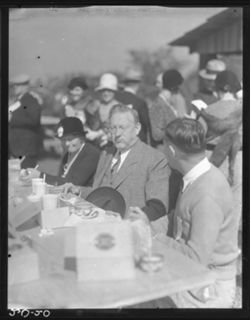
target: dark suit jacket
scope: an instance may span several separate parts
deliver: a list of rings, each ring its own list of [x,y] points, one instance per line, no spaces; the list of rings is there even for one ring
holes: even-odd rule
[[[67,182],[70,182],[76,185],[83,186],[91,186],[93,179],[97,166],[99,160],[100,152],[98,149],[89,143],[86,142],[85,146],[83,148],[74,162],[70,168],[65,178],[62,177],[63,171],[63,167],[67,161],[68,153],[66,153],[63,159],[58,176],[46,175],[46,181],[48,184],[59,185],[63,184]]]
[[[124,91],[118,91],[116,94],[116,99],[120,102],[126,105],[132,105],[134,109],[138,112],[139,116],[139,120],[141,124],[141,130],[139,134],[139,137],[143,142],[148,143],[148,140],[150,136],[150,125],[148,108],[146,102],[142,99],[140,98],[136,95],[130,92]]]
[[[41,137],[41,127],[40,123],[41,111],[41,107],[37,99],[33,95],[29,93],[25,93],[20,100],[21,106],[12,113],[12,117],[9,123],[9,150],[10,154],[17,157],[22,156],[32,155],[36,155],[38,152],[42,142]]]

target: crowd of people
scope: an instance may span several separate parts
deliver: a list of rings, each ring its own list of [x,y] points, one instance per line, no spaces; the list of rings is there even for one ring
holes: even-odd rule
[[[182,292],[170,297],[179,308],[228,308],[232,306],[236,287],[236,261],[239,254],[238,245],[238,231],[241,212],[233,212],[233,197],[231,187],[234,183],[234,169],[236,158],[242,147],[242,86],[234,73],[227,70],[223,61],[213,59],[207,63],[206,69],[200,71],[203,88],[195,94],[192,101],[186,102],[180,91],[180,86],[185,80],[177,69],[169,69],[158,75],[156,85],[160,93],[150,106],[137,94],[142,78],[141,72],[135,68],[127,70],[121,87],[116,76],[111,73],[103,74],[96,89],[98,100],[90,96],[86,79],[79,77],[72,79],[68,85],[68,93],[62,102],[64,115],[57,126],[56,138],[60,140],[65,151],[61,163],[59,173],[54,176],[46,173],[46,183],[64,186],[64,193],[72,193],[85,199],[92,191],[104,186],[111,187],[122,195],[126,204],[125,219],[141,219],[152,227],[153,237],[216,272],[217,278],[215,284],[191,291]],[[21,158],[21,168],[28,169],[27,180],[44,175],[36,165],[38,160],[37,149],[41,141],[39,133],[41,129],[40,121],[41,109],[39,98],[29,88],[29,78],[25,76],[17,76],[13,81],[16,99],[9,107],[9,157]],[[153,307],[168,307],[169,298],[148,302]],[[220,167],[224,161],[229,161],[229,171],[227,176],[221,172]],[[193,106],[191,111],[187,106],[188,102]]]

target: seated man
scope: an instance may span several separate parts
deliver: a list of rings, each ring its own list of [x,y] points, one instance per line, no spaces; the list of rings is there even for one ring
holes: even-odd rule
[[[141,126],[138,119],[138,115],[137,111],[126,106],[122,105],[115,105],[110,112],[110,129],[114,146],[107,148],[101,154],[93,184],[93,188],[80,188],[69,184],[65,188],[65,192],[72,192],[77,194],[81,192],[81,196],[85,198],[92,190],[102,186],[107,186],[112,187],[121,193],[125,200],[127,209],[131,206],[139,206],[145,211],[150,221],[152,221],[165,216],[168,208],[168,189],[169,169],[166,157],[160,152],[142,142],[138,137]]]
[[[66,117],[60,121],[58,125],[57,136],[61,141],[63,146],[66,151],[61,164],[58,175],[53,175],[45,174],[45,178],[46,182],[53,185],[61,185],[70,182],[82,186],[88,186],[92,185],[93,179],[98,163],[100,153],[98,149],[89,143],[85,141],[85,132],[81,120],[75,117]],[[30,180],[31,178],[42,177],[44,174],[35,168],[29,168],[26,175],[21,178],[24,180]]]
[[[179,308],[231,308],[234,300],[236,285],[236,261],[239,253],[237,241],[239,218],[232,209],[233,205],[233,199],[230,187],[226,179],[219,169],[212,165],[205,156],[206,143],[205,138],[205,131],[199,121],[191,119],[177,119],[168,124],[166,131],[169,163],[175,163],[177,168],[183,175],[183,186],[180,192],[173,218],[173,239],[162,233],[155,234],[154,238],[166,244],[166,247],[174,249],[209,268],[215,272],[217,276],[216,282],[212,285],[197,289],[173,294],[171,298]],[[141,218],[146,219],[146,215],[138,208],[131,208],[130,217],[137,215]],[[156,307],[168,307],[167,297],[151,303]]]

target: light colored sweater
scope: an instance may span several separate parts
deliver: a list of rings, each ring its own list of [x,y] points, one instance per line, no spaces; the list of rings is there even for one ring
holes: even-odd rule
[[[233,210],[233,197],[230,187],[223,174],[217,168],[212,165],[210,169],[191,184],[187,188],[183,193],[180,193],[177,203],[174,216],[174,239],[162,234],[157,235],[156,239],[165,243],[170,247],[175,249],[206,266],[218,272],[218,279],[230,279],[236,275],[236,259],[239,253],[237,240],[240,212],[237,216]]]

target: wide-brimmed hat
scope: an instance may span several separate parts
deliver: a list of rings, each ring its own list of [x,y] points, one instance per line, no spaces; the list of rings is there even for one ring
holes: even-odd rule
[[[126,204],[124,199],[122,195],[116,190],[110,187],[99,187],[93,191],[87,196],[86,200],[103,209],[113,211],[118,213],[123,217],[124,217],[126,210]]]
[[[215,86],[217,90],[228,91],[235,93],[239,91],[241,89],[241,85],[240,82],[237,77],[232,71],[226,70],[218,74],[215,80]]]
[[[177,87],[181,85],[184,80],[181,74],[175,69],[169,69],[163,73],[162,80],[163,84],[163,88],[168,89],[172,89]]]
[[[117,91],[118,89],[118,81],[117,77],[114,74],[108,73],[102,75],[99,82],[99,86],[96,89],[96,91],[105,90],[105,89],[113,91]]]
[[[82,124],[81,120],[75,117],[66,117],[60,121],[57,128],[57,132],[56,136],[59,138],[62,138],[69,135],[78,136],[85,136],[85,132],[83,128],[83,124]]]
[[[214,59],[209,61],[208,61],[205,69],[200,70],[199,73],[200,77],[206,79],[211,80],[215,80],[218,73],[219,73],[225,70],[226,69],[226,65],[222,60]]]
[[[68,88],[71,90],[77,87],[79,87],[83,89],[84,90],[88,89],[88,86],[85,79],[81,77],[75,77],[77,78],[73,78],[70,82],[69,81]]]
[[[30,81],[30,77],[26,74],[21,74],[14,76],[11,80],[10,82],[14,85],[24,85],[29,83]]]

